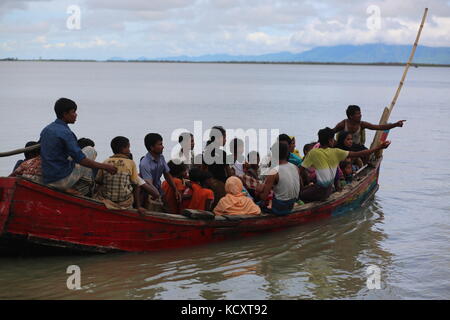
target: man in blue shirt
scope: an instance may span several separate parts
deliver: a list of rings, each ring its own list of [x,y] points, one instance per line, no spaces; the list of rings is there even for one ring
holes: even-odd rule
[[[75,102],[66,98],[61,98],[56,101],[54,109],[57,117],[55,121],[44,128],[41,133],[40,137],[43,179],[44,183],[62,190],[69,191],[82,178],[86,171],[83,167],[102,169],[107,171],[112,174],[116,173],[117,169],[113,166],[97,162],[87,157],[81,150],[77,143],[77,138],[67,125],[75,123],[77,116],[77,106]]]

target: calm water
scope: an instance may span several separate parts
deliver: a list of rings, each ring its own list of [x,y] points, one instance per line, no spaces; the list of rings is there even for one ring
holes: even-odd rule
[[[392,146],[386,151],[380,178],[380,190],[368,207],[336,218],[250,239],[157,253],[21,258],[0,257],[0,299],[309,299],[450,299],[450,177],[449,164],[450,116],[450,68],[415,68],[411,70],[391,120],[407,119],[405,127],[391,131]],[[143,138],[147,132],[159,132],[164,136],[167,156],[174,143],[170,139],[172,131],[177,128],[194,129],[194,121],[202,120],[204,129],[217,124],[230,128],[279,129],[297,137],[298,148],[315,139],[319,128],[334,125],[345,117],[345,107],[350,104],[361,105],[365,121],[378,122],[383,107],[389,104],[404,70],[399,67],[260,65],[187,64],[0,62],[0,151],[22,147],[29,140],[36,140],[42,128],[54,119],[53,104],[58,97],[68,97],[77,101],[79,117],[72,130],[79,136],[94,139],[101,161],[110,155],[109,142],[114,136],[123,135],[130,138],[135,159],[145,154]],[[70,264],[81,267],[82,290],[68,291],[66,269]],[[368,290],[366,270],[372,264],[381,269],[381,289]],[[0,158],[0,175],[7,175],[20,156]]]

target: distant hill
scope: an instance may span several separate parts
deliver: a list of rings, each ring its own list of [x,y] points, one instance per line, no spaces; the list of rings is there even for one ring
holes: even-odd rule
[[[325,47],[317,47],[301,53],[282,52],[260,55],[237,55],[219,54],[196,56],[182,56],[166,57],[151,59],[145,57],[141,57],[131,60],[138,61],[178,61],[185,62],[189,61],[194,62],[308,62],[331,63],[404,63],[408,61],[412,46],[404,45],[366,44],[368,45],[344,45]],[[418,46],[414,60],[415,63],[433,64],[450,64],[450,47],[434,47]],[[127,59],[115,57],[108,60],[111,61],[122,61]]]

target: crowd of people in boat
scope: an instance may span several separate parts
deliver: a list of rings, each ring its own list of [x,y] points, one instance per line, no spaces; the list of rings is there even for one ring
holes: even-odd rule
[[[222,149],[226,144],[226,130],[220,126],[213,127],[203,154],[194,155],[195,138],[189,131],[180,135],[179,142],[182,147],[178,157],[167,162],[163,155],[163,137],[157,133],[146,134],[144,141],[147,152],[136,166],[133,159],[128,138],[119,135],[111,140],[112,156],[102,162],[96,162],[95,142],[87,138],[78,139],[67,125],[75,123],[77,116],[77,104],[68,98],[59,98],[54,107],[57,119],[42,130],[39,142],[28,142],[26,147],[40,143],[40,148],[25,152],[25,159],[17,163],[11,176],[20,176],[72,194],[90,197],[103,202],[108,209],[136,209],[143,215],[147,209],[159,208],[168,213],[181,214],[187,209],[210,211],[217,215],[258,215],[264,212],[282,216],[291,213],[295,204],[326,200],[334,191],[339,191],[346,185],[352,183],[354,173],[367,163],[371,154],[389,146],[390,142],[386,141],[371,149],[364,147],[365,140],[364,129],[385,130],[403,126],[404,120],[384,125],[375,125],[361,120],[361,108],[352,104],[346,109],[347,118],[332,128],[327,127],[318,131],[318,141],[305,144],[303,148],[303,157],[297,149],[295,137],[284,134],[280,134],[268,155],[261,159],[258,152],[254,151],[243,157],[244,141],[235,137],[230,143],[231,156]],[[207,150],[212,157],[221,161],[204,161]]]

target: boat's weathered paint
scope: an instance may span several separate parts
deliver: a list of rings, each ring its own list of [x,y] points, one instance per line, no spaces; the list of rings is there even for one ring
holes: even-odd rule
[[[135,210],[109,210],[101,203],[73,196],[23,179],[13,178],[0,178],[0,245],[13,245],[18,242],[44,246],[56,247],[95,252],[124,251],[151,251],[192,246],[231,239],[241,238],[286,228],[344,213],[361,206],[378,188],[379,161],[375,168],[368,168],[357,182],[348,187],[342,192],[334,194],[325,202],[297,206],[292,214],[282,217],[270,215],[254,216],[235,216],[217,217],[213,220],[195,220],[183,216],[151,212],[144,216],[139,215]]]

